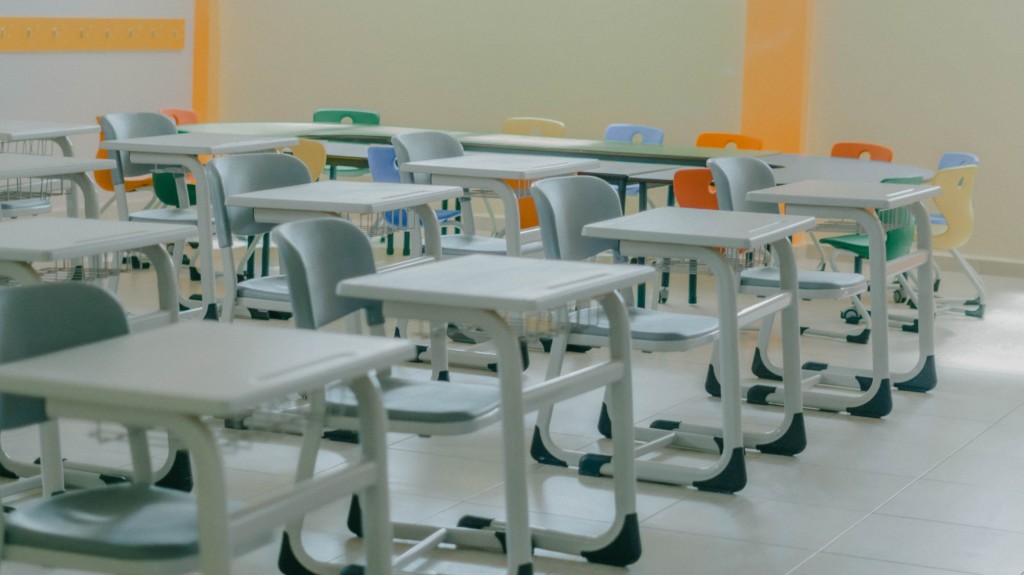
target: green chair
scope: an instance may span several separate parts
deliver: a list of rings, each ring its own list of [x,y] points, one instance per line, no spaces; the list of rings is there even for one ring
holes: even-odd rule
[[[344,109],[322,108],[315,111],[311,120],[315,123],[348,123],[360,125],[380,125],[380,114],[374,111],[359,109]],[[368,168],[364,168],[352,166],[341,166],[329,165],[329,176],[332,180],[338,177],[357,177],[368,173]]]

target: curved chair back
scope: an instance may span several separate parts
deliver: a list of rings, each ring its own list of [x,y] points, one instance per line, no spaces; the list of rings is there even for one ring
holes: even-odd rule
[[[893,157],[893,150],[885,146],[870,143],[858,142],[838,142],[833,145],[830,154],[833,157],[842,157],[860,159],[866,155],[869,160],[891,162]]]
[[[126,315],[112,294],[96,286],[77,282],[28,285],[0,290],[0,364],[32,357],[118,336],[128,334],[129,328]],[[46,420],[44,402],[39,399],[0,393],[0,429],[10,429],[40,422]]]
[[[119,113],[103,115],[100,119],[103,136],[106,140],[112,140],[152,136],[177,134],[177,127],[171,118],[162,114],[154,112],[138,112],[136,113]],[[134,164],[129,161],[128,152],[118,152],[113,155],[120,170],[122,177],[130,177],[148,175],[155,166]]]
[[[604,137],[606,141],[613,141],[655,145],[662,144],[664,137],[664,131],[659,128],[648,126],[633,124],[610,124],[606,129]]]
[[[504,120],[501,130],[502,133],[509,134],[550,137],[563,137],[566,131],[565,124],[559,121],[551,119],[535,117],[511,117]]]
[[[937,169],[942,170],[948,168],[969,165],[979,165],[979,157],[973,154],[962,152],[945,152],[940,158]]]
[[[700,147],[719,148],[724,148],[733,147],[737,149],[748,150],[759,150],[763,149],[763,141],[758,138],[742,134],[726,133],[700,133],[696,140],[696,146]]]
[[[464,155],[463,147],[455,138],[444,132],[428,131],[399,133],[392,137],[392,143],[395,149],[398,166],[411,161],[418,161],[460,156]],[[429,174],[421,173],[401,172],[401,182],[406,183],[428,184],[432,181]]]
[[[769,165],[760,159],[748,157],[730,157],[708,159],[707,165],[712,170],[719,210],[771,213],[778,213],[778,204],[761,202],[747,202],[746,195],[750,191],[774,187],[776,185],[773,173]]]
[[[272,231],[274,224],[260,224],[255,222],[252,208],[225,206],[225,199],[233,195],[286,186],[311,183],[309,172],[301,160],[289,155],[272,153],[240,154],[215,158],[205,165],[210,190],[212,211],[214,215],[219,247],[226,248],[232,244],[232,234],[256,236]]]
[[[932,179],[932,183],[940,186],[942,191],[933,199],[946,221],[946,230],[933,236],[933,245],[934,249],[951,250],[956,249],[967,243],[973,233],[974,225],[973,194],[978,165],[967,165],[939,170]]]
[[[376,273],[376,269],[369,239],[354,223],[337,218],[324,218],[291,222],[277,227],[272,233],[288,283],[296,326],[305,329],[316,329],[358,310],[365,309],[369,326],[378,325],[384,322],[381,302],[336,296],[337,284],[344,279]]]
[[[160,113],[172,118],[176,125],[182,125],[198,123],[198,116],[196,112],[190,109],[168,108],[164,108],[159,110]]]
[[[318,109],[313,114],[312,121],[316,123],[347,123],[367,125],[380,125],[380,115],[378,112],[361,109]]]
[[[312,181],[318,181],[322,176],[327,163],[327,155],[326,150],[322,142],[310,139],[299,139],[299,144],[290,147],[292,156],[299,159],[307,167]]]
[[[582,236],[582,229],[587,224],[619,217],[622,213],[617,192],[605,181],[593,176],[566,176],[541,180],[534,183],[530,191],[535,200],[546,259],[583,260],[609,250],[618,251],[618,241]]]
[[[396,183],[401,181],[401,176],[397,166],[397,158],[394,146],[372,145],[367,148],[367,159],[369,168],[372,178],[375,182],[391,182]]]
[[[713,178],[711,170],[707,168],[679,169],[673,176],[673,189],[676,205],[680,207],[702,209],[718,209],[718,201],[715,189],[713,185]]]

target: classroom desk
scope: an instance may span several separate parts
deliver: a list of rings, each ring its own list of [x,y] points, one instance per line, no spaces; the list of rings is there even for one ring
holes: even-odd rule
[[[163,243],[183,241],[195,234],[195,226],[85,219],[46,218],[16,219],[0,225],[0,276],[10,278],[21,283],[35,283],[41,281],[40,275],[32,266],[32,262],[52,262],[99,256],[106,253],[133,250],[142,251],[150,260],[157,274],[158,301],[159,311],[130,318],[135,329],[144,328],[163,323],[174,323],[178,317],[178,284],[170,257],[163,247]]]
[[[772,167],[777,184],[787,184],[805,180],[832,180],[856,182],[878,182],[888,178],[901,178],[920,177],[924,180],[928,180],[934,175],[932,171],[904,164],[838,157],[817,156],[794,154],[771,154],[759,157]]]
[[[494,193],[502,202],[504,209],[505,239],[476,236],[474,229],[467,229],[464,234],[448,236],[442,239],[444,246],[472,252],[477,250],[516,256],[541,250],[539,228],[520,230],[517,192],[507,184],[506,180],[535,180],[548,177],[568,175],[599,166],[596,160],[542,156],[504,154],[474,154],[461,156],[403,163],[398,167],[401,171],[431,174],[431,183],[439,185],[451,185]]]
[[[586,236],[619,240],[622,255],[680,259],[698,259],[710,267],[716,280],[719,318],[718,367],[722,401],[723,423],[721,429],[678,422],[662,422],[657,429],[637,430],[637,438],[653,442],[653,446],[673,445],[719,452],[721,456],[713,466],[688,468],[656,461],[638,461],[637,474],[641,479],[677,484],[691,484],[706,490],[734,492],[746,485],[744,450],[748,446],[765,452],[792,455],[803,450],[806,443],[802,411],[796,262],[788,236],[812,228],[815,222],[812,217],[739,212],[726,212],[666,207],[587,225],[582,232]],[[743,432],[741,425],[739,357],[739,327],[780,311],[782,315],[785,414],[782,423],[770,432]],[[780,262],[781,288],[778,293],[740,310],[736,298],[736,273],[718,247],[748,251],[768,244]]]
[[[485,255],[471,255],[430,264],[346,280],[338,286],[339,295],[383,301],[386,316],[470,324],[490,334],[498,352],[498,377],[501,390],[502,437],[507,521],[503,522],[476,518],[446,531],[445,542],[482,547],[498,551],[506,549],[509,575],[532,573],[531,550],[535,547],[582,555],[591,561],[625,566],[639,558],[639,535],[635,506],[635,489],[629,331],[625,306],[615,290],[626,289],[652,276],[654,271],[640,266],[619,266]],[[524,415],[545,405],[600,387],[608,387],[611,421],[616,431],[613,441],[615,455],[608,466],[614,469],[615,509],[611,526],[598,536],[584,536],[544,529],[531,529],[528,518]],[[578,300],[598,299],[611,324],[610,360],[545,382],[528,385],[524,382],[518,334],[500,313],[524,314],[556,310]],[[398,538],[407,532],[423,535],[420,526],[395,527]]]
[[[634,178],[650,173],[662,173],[666,171],[673,171],[684,168],[684,166],[675,166],[668,168],[663,164],[614,161],[602,161],[598,167],[581,171],[582,175],[592,175],[604,179],[615,186],[618,192],[623,213],[625,213],[627,187],[630,182],[639,181]],[[647,201],[646,186],[640,185],[638,194],[639,204],[638,210],[642,211],[647,208]]]
[[[46,156],[27,154],[0,154],[0,180],[27,178],[67,178],[72,181],[81,193],[86,217],[94,219],[99,217],[99,207],[94,184],[88,174],[93,171],[111,169],[117,166],[113,160],[103,159]],[[73,196],[69,196],[68,214],[73,216],[77,211],[77,203]]]
[[[888,351],[888,307],[885,295],[888,277],[917,268],[919,286],[931,286],[933,279],[930,220],[922,201],[941,192],[939,186],[808,180],[747,193],[748,201],[785,203],[787,213],[855,220],[869,237],[870,309],[873,324],[879,326],[871,332],[872,368],[868,370],[817,363],[804,365],[815,373],[810,381],[855,390],[860,393],[836,393],[823,389],[805,391],[805,404],[813,407],[871,417],[881,417],[890,413],[892,406],[890,384],[898,389],[924,392],[935,388],[937,377],[934,356],[934,305],[932,289],[921,289],[918,305],[918,332],[919,356],[916,365],[907,372],[891,374]],[[907,205],[916,219],[917,249],[906,255],[887,262],[885,256],[885,232],[874,212]],[[773,391],[766,399],[773,402],[778,399]]]
[[[298,144],[297,137],[272,137],[190,133],[103,141],[100,146],[108,151],[129,152],[132,163],[181,166],[193,174],[196,184],[196,205],[198,217],[199,252],[202,281],[202,304],[207,319],[216,319],[215,275],[212,240],[213,234],[209,187],[207,182],[205,169],[199,160],[199,155],[222,155],[273,150]],[[122,219],[127,219],[127,213],[121,213]],[[115,181],[122,179],[115,176]]]
[[[385,417],[377,390],[364,375],[370,370],[389,366],[412,357],[412,345],[400,340],[291,330],[265,329],[205,322],[183,322],[164,328],[128,335],[0,366],[0,392],[45,398],[48,416],[110,421],[141,428],[163,427],[182,441],[192,454],[197,474],[196,499],[198,510],[199,570],[206,575],[230,574],[231,545],[250,540],[356,489],[367,488],[370,501],[362,508],[374,527],[369,530],[367,566],[372,574],[389,572],[391,540],[388,516],[384,431]],[[226,478],[216,437],[203,417],[231,418],[266,402],[302,392],[320,396],[325,385],[351,379],[361,405],[361,445],[364,457],[341,472],[318,474],[316,479],[298,480],[292,489],[229,512]],[[297,475],[312,475],[322,418],[310,417]],[[198,348],[208,353],[194,354]]]
[[[54,142],[60,149],[64,157],[73,157],[73,148],[69,137],[75,135],[98,133],[100,129],[99,124],[79,124],[45,121],[6,119],[0,119],[0,151],[6,151],[6,144],[16,142],[27,142],[35,140]],[[14,151],[19,151],[17,144]]]

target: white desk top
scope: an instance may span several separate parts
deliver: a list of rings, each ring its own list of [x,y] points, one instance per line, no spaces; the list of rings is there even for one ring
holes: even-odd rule
[[[814,227],[815,219],[809,216],[787,216],[771,214],[707,210],[667,207],[637,213],[606,221],[589,224],[583,228],[583,235],[621,240],[698,246],[749,249],[777,240]]]
[[[182,323],[94,343],[0,366],[0,391],[129,409],[135,408],[196,415],[233,416],[265,401],[316,388],[332,381],[348,378],[413,357],[413,344],[399,339],[323,333],[305,330],[254,327],[202,321]],[[186,356],[188,361],[175,360]]]
[[[264,190],[231,196],[225,200],[228,205],[267,209],[314,211],[333,213],[369,213],[409,207],[461,196],[463,192],[461,187],[429,185],[372,182],[327,181]]]
[[[46,177],[77,174],[99,170],[107,170],[116,167],[115,161],[111,159],[103,159],[57,156],[48,156],[25,154],[0,154],[0,179],[15,178]]]
[[[6,221],[0,224],[0,259],[10,261],[55,261],[137,248],[150,245],[183,240],[197,233],[195,226],[90,219],[39,217]]]
[[[646,266],[624,266],[486,255],[471,255],[378,274],[344,280],[339,286],[338,293],[347,296],[386,301],[407,302],[475,309],[530,312],[550,309],[577,300],[605,294],[617,289],[629,287],[656,277],[656,270]]]
[[[599,167],[580,170],[580,173],[598,176],[619,177],[629,177],[654,172],[669,171],[670,167],[663,164],[640,163],[616,161],[600,161]],[[684,168],[684,166],[675,166],[670,168],[672,173],[676,170]]]
[[[405,163],[400,166],[400,170],[408,172],[421,172],[439,175],[524,180],[571,174],[587,169],[599,167],[600,161],[591,159],[528,155],[480,153],[462,156]]]
[[[253,136],[226,134],[187,133],[103,141],[101,147],[108,150],[113,150],[146,153],[196,155],[219,155],[262,151],[291,146],[298,144],[298,139],[294,137]]]
[[[97,124],[77,124],[43,121],[8,119],[0,119],[0,141],[15,141],[37,139],[48,139],[81,134],[98,133],[101,127]]]
[[[773,154],[758,158],[773,166],[776,183],[785,184],[803,180],[837,180],[859,182],[879,182],[885,178],[906,177],[921,177],[926,180],[934,176],[932,171],[908,165],[886,162],[838,157],[816,156],[793,154]]]
[[[825,180],[806,180],[798,182],[749,192],[747,196],[748,201],[754,201],[800,205],[884,209],[907,205],[939,194],[941,190],[938,186],[931,185],[886,184],[875,182],[856,182]]]

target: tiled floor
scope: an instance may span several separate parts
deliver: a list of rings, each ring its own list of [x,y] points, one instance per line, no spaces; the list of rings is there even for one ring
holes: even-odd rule
[[[895,411],[881,421],[813,411],[807,412],[808,450],[794,458],[747,453],[749,485],[734,496],[705,493],[689,488],[641,483],[638,487],[643,558],[628,569],[592,565],[573,557],[539,553],[534,567],[542,574],[783,574],[806,575],[883,574],[922,575],[953,573],[1024,574],[1024,279],[988,277],[989,303],[986,319],[940,316],[937,329],[938,388],[927,394],[895,392]],[[446,525],[465,514],[502,517],[502,483],[496,427],[474,435],[454,438],[423,438],[393,433],[389,452],[394,518]],[[635,354],[636,419],[642,423],[660,417],[715,418],[718,403],[704,394],[702,386],[709,349],[681,354]],[[538,524],[596,532],[603,529],[611,502],[610,480],[577,477],[571,471],[530,463],[531,513]],[[288,482],[298,446],[294,437],[272,433],[223,431],[232,497],[246,499],[269,493]],[[71,422],[62,431],[68,457],[126,466],[128,453],[115,427]],[[307,522],[307,543],[321,558],[359,558],[361,545],[344,527],[347,499],[312,515]],[[598,440],[594,426],[601,395],[591,394],[562,406],[556,413],[555,430],[563,443],[581,448]],[[463,550],[440,550],[414,566],[423,571],[462,574],[503,573],[501,555]],[[802,357],[864,365],[868,357],[867,347],[804,336]],[[276,573],[276,541],[236,561],[236,573]],[[909,367],[917,357],[913,336],[893,331],[890,337],[895,367]],[[802,321],[839,324],[836,302],[808,302],[801,307]],[[122,277],[121,295],[133,306],[152,284],[146,272]],[[4,433],[4,446],[13,454],[30,458],[36,445],[34,432]],[[345,444],[328,444],[318,464],[325,469],[353,452]],[[775,409],[744,406],[744,417],[751,425],[780,413]],[[685,310],[684,277],[676,277],[669,307]],[[703,278],[699,308],[709,313],[714,309],[712,284]],[[4,574],[69,573],[5,563]],[[534,351],[529,372],[533,378],[542,375],[546,356]],[[943,288],[963,287],[962,277],[947,272]],[[755,334],[744,332],[744,362],[749,361]],[[602,353],[596,350],[569,357],[576,365]],[[289,323],[277,321],[254,325],[287,330]]]

